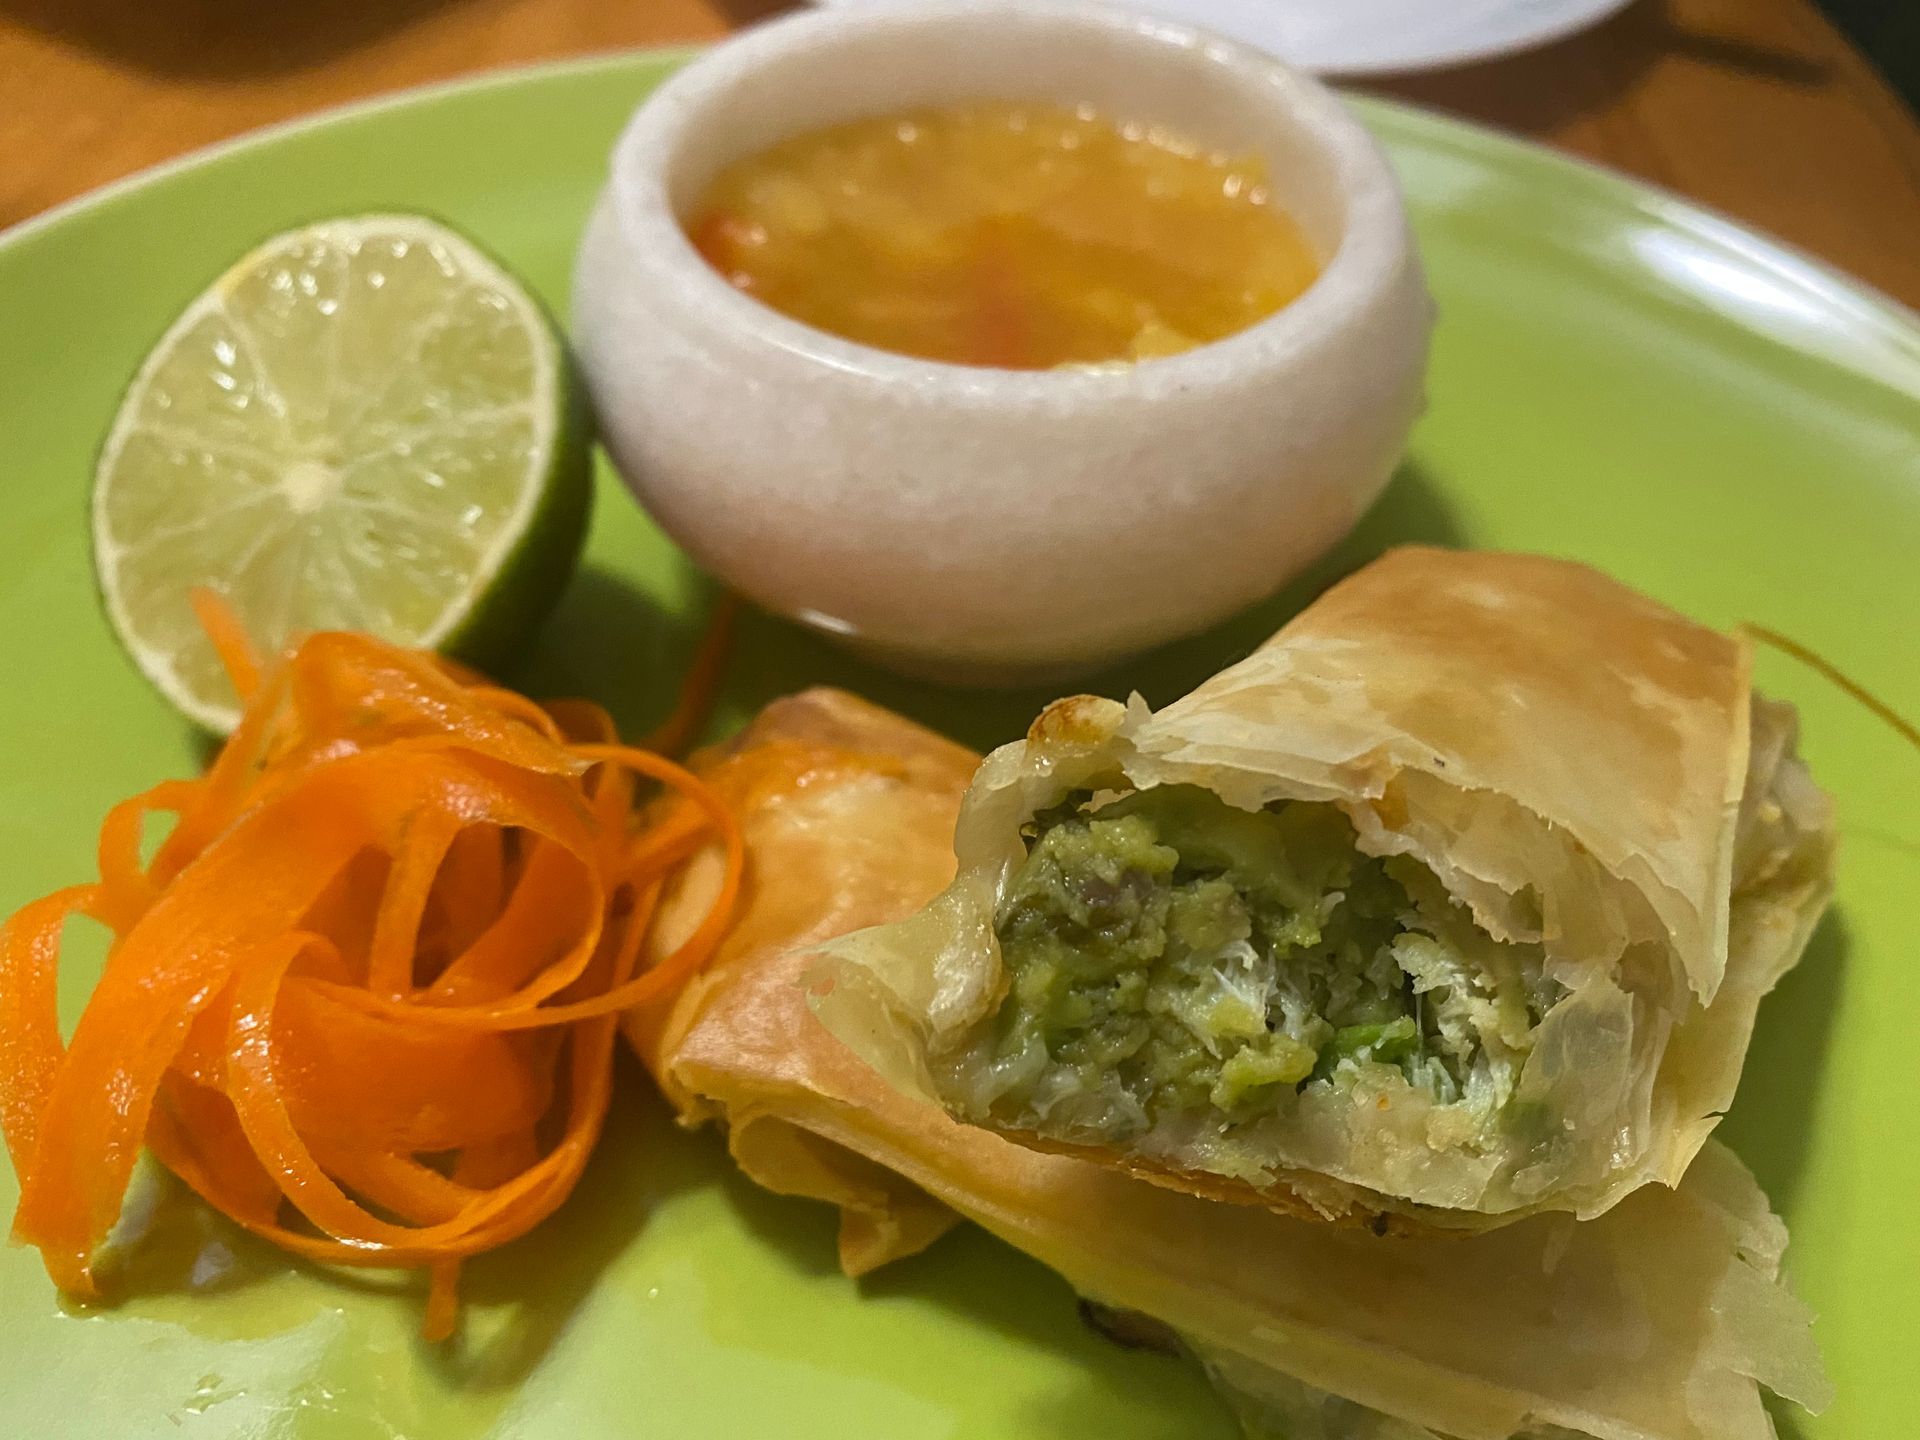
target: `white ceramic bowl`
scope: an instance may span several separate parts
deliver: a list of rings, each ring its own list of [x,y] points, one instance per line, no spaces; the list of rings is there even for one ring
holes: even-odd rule
[[[901,669],[984,683],[1065,676],[1197,629],[1273,592],[1344,534],[1386,483],[1420,407],[1431,309],[1397,189],[1381,151],[1327,89],[1264,55],[1177,25],[1095,5],[939,0],[909,9],[808,12],[747,32],[688,65],[642,105],[615,147],[610,178],[581,245],[572,326],[612,458],[649,512],[703,566],[759,603],[831,633]],[[866,115],[981,98],[1091,103],[1114,117],[1164,123],[1211,146],[1265,156],[1277,201],[1300,223],[1325,260],[1322,275],[1295,303],[1238,334],[1175,357],[1094,371],[1011,371],[947,365],[880,351],[799,324],[733,289],[698,257],[681,226],[720,167],[789,135]]]

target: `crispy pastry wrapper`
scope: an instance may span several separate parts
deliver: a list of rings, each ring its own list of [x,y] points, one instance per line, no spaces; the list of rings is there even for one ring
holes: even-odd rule
[[[1417,857],[1496,939],[1539,942],[1569,995],[1541,1023],[1514,1097],[1547,1122],[1525,1146],[1463,1146],[1426,1094],[1403,1085],[1363,1097],[1307,1089],[1287,1122],[1228,1128],[1160,1123],[1133,1144],[1078,1152],[1178,1189],[1325,1217],[1479,1229],[1546,1208],[1594,1217],[1650,1181],[1676,1186],[1733,1097],[1760,999],[1798,958],[1832,890],[1833,808],[1794,755],[1795,711],[1752,694],[1747,643],[1696,624],[1583,565],[1528,555],[1409,548],[1393,551],[1328,591],[1259,650],[1160,711],[1082,696],[1049,706],[1022,741],[995,750],[973,780],[957,829],[958,878],[922,914],[831,946],[825,1023],[911,1095],[934,1097],[932,1057],[961,1052],[988,1022],[1008,983],[993,926],[999,901],[1025,855],[1022,826],[1072,793],[1197,784],[1248,810],[1282,799],[1334,802],[1351,818],[1366,853]]]
[[[1785,1230],[1731,1153],[1709,1145],[1678,1191],[1648,1187],[1592,1223],[1546,1214],[1483,1235],[1392,1237],[1179,1194],[1079,1158],[1040,1152],[952,1120],[935,1103],[888,1082],[833,1037],[809,1008],[810,950],[839,929],[911,914],[951,877],[950,830],[975,757],[846,694],[818,690],[772,706],[725,755],[704,757],[709,777],[731,765],[753,870],[745,916],[721,960],[667,1012],[632,1017],[628,1034],[687,1124],[720,1121],[737,1162],[762,1186],[840,1207],[842,1267],[856,1275],[924,1247],[963,1215],[1053,1268],[1086,1296],[1172,1325],[1249,1409],[1296,1426],[1310,1415],[1326,1435],[1497,1440],[1563,1431],[1614,1440],[1764,1440],[1773,1433],[1760,1403],[1761,1386],[1817,1408],[1827,1391],[1805,1312],[1778,1277]],[[667,946],[701,915],[714,875],[699,864],[668,903],[657,943]]]

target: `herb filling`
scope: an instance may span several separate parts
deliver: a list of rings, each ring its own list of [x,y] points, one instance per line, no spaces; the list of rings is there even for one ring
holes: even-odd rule
[[[1467,1106],[1490,1118],[1507,1104],[1539,1021],[1560,990],[1543,976],[1539,946],[1499,942],[1479,929],[1427,868],[1411,858],[1364,856],[1350,820],[1331,803],[1282,802],[1257,813],[1239,810],[1199,787],[1165,785],[1096,807],[1085,793],[1034,819],[1027,832],[1028,855],[1003,898],[996,927],[1010,984],[985,1055],[974,1051],[973,1108],[1002,1121],[1083,1139],[1124,1140],[1173,1115],[1197,1115],[1233,1126],[1281,1111],[1310,1086],[1349,1088],[1364,1076],[1386,1081],[1389,1070],[1442,1106]]]

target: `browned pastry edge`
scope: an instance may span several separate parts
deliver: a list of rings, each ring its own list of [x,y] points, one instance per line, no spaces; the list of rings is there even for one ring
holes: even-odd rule
[[[1284,1178],[1265,1188],[1232,1178],[1165,1164],[1148,1157],[1065,1142],[1022,1129],[988,1126],[995,1133],[1031,1149],[1092,1161],[1161,1187],[1218,1202],[1265,1209],[1289,1217],[1354,1229],[1365,1229],[1382,1236],[1466,1234],[1454,1227],[1424,1223],[1418,1216],[1355,1202],[1334,1213],[1325,1212],[1288,1188]],[[1343,1187],[1358,1198],[1368,1193],[1355,1187]]]

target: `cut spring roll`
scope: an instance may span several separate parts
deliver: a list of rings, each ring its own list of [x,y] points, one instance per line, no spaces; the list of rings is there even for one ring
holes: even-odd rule
[[[978,771],[957,829],[958,879],[919,917],[836,944],[822,1017],[907,1091],[1025,1144],[1079,1154],[1197,1194],[1377,1225],[1487,1227],[1545,1208],[1596,1216],[1648,1181],[1677,1185],[1733,1095],[1760,998],[1798,957],[1832,889],[1832,808],[1794,754],[1795,712],[1752,693],[1745,641],[1702,627],[1582,565],[1519,554],[1398,549],[1331,589],[1261,649],[1159,712],[1084,696],[1056,703]]]
[[[753,876],[742,921],[714,966],[666,1014],[633,1018],[628,1032],[685,1120],[722,1122],[735,1159],[762,1186],[841,1207],[841,1265],[855,1275],[923,1247],[963,1215],[1061,1273],[1082,1295],[1172,1326],[1233,1396],[1251,1435],[1306,1440],[1568,1440],[1769,1440],[1762,1386],[1818,1407],[1827,1392],[1805,1313],[1778,1278],[1785,1231],[1736,1159],[1710,1145],[1677,1191],[1651,1187],[1592,1223],[1547,1214],[1480,1236],[1387,1237],[1178,1194],[1081,1159],[1037,1151],[950,1118],[938,1105],[890,1085],[821,1026],[804,993],[814,946],[841,927],[906,916],[936,895],[954,871],[949,838],[974,757],[905,721],[841,693],[817,691],[772,705],[729,750],[702,757],[698,768],[739,807]],[[717,857],[706,857],[665,904],[658,947],[698,922],[718,875]]]

